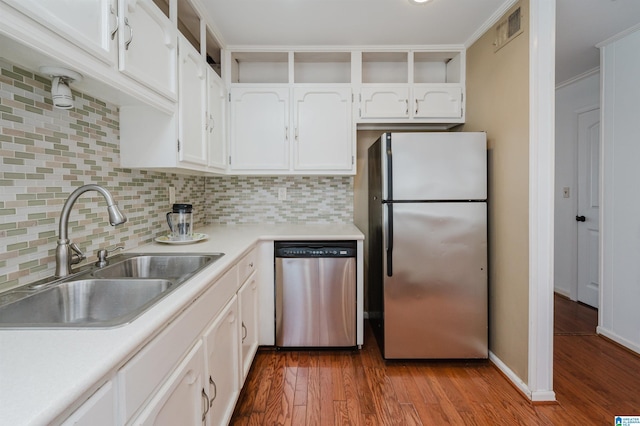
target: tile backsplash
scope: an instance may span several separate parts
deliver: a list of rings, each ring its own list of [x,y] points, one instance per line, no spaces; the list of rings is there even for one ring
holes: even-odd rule
[[[353,221],[353,179],[349,177],[281,177],[190,176],[120,168],[118,108],[74,90],[75,107],[69,110],[53,109],[50,94],[50,80],[0,59],[0,155],[2,159],[0,177],[0,291],[52,275],[55,266],[54,255],[58,232],[58,220],[63,205],[69,194],[78,187],[90,183],[101,185],[111,192],[120,208],[128,218],[128,222],[115,228],[108,226],[104,199],[96,192],[85,193],[76,201],[70,216],[69,235],[92,260],[97,249],[122,245],[128,249],[151,242],[155,237],[166,233],[165,213],[169,210],[168,186],[176,186],[176,202],[189,202],[194,204],[196,226],[214,223],[349,223]],[[278,200],[278,188],[287,188],[286,200]]]

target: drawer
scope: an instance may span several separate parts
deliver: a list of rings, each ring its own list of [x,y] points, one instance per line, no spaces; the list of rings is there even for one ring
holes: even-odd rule
[[[211,287],[139,352],[119,371],[118,376],[120,411],[122,418],[120,423],[127,423],[139,409],[145,401],[149,399],[199,337],[204,328],[228,302],[235,294],[237,290],[237,270],[235,266],[217,280]]]
[[[253,249],[243,257],[238,263],[238,286],[242,285],[245,281],[256,269],[256,251],[257,250]]]

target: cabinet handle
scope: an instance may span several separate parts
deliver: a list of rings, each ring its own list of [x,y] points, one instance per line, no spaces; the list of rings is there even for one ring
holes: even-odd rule
[[[213,380],[211,376],[209,378],[209,382],[210,386],[213,386],[213,396],[209,401],[209,407],[211,407],[213,403],[217,396],[217,387],[214,380]]]
[[[298,141],[299,139],[299,130],[297,126],[295,129],[295,140]]]
[[[125,43],[125,50],[128,50],[129,46],[131,43],[133,39],[133,31],[131,26],[129,25],[127,16],[124,19],[125,26],[129,28],[130,33],[130,37],[129,38]]]
[[[242,324],[242,342],[243,344],[248,334],[247,329],[243,321]]]
[[[209,411],[210,407],[208,395],[207,395],[205,390],[203,387],[202,392],[202,396],[204,399],[205,404],[205,409],[203,410],[202,421],[203,422],[204,422]]]
[[[285,129],[285,140],[287,141],[289,140],[288,133],[288,126],[286,126]]]
[[[110,10],[111,14],[115,16],[115,27],[111,32],[111,40],[115,40],[115,36],[119,28],[119,18],[116,13],[116,12],[112,5]]]
[[[407,98],[405,101],[405,107],[406,105],[405,111],[405,115],[409,116],[409,101]]]
[[[418,105],[419,107],[418,99],[416,99],[415,102],[415,115],[419,114],[418,113]]]

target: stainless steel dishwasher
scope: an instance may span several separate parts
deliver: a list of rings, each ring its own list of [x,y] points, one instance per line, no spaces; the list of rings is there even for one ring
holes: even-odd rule
[[[275,339],[277,347],[343,347],[356,346],[356,241],[327,241],[297,242],[275,242]]]

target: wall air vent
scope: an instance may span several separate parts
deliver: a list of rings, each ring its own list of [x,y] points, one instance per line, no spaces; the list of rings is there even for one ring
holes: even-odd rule
[[[496,25],[496,36],[494,44],[494,51],[497,51],[503,47],[520,34],[522,33],[522,19],[521,8],[519,6],[503,20]]]

